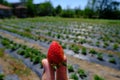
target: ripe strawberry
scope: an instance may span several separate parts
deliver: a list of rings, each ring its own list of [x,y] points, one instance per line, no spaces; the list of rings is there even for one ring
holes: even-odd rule
[[[62,63],[63,65],[64,58],[64,54],[63,50],[61,46],[58,42],[54,41],[53,41],[50,46],[49,48],[47,57],[50,64],[51,65],[54,67],[56,67],[54,66],[59,67]]]

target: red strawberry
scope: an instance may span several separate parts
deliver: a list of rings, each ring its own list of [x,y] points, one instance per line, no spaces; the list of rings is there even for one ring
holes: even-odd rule
[[[50,64],[51,65],[58,67],[59,66],[62,64],[63,64],[64,58],[64,54],[63,50],[61,46],[58,42],[54,41],[53,41],[50,46],[49,48],[47,57]]]

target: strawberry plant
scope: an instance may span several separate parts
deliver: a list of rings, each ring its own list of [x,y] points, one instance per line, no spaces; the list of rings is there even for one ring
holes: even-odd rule
[[[70,79],[77,80],[79,80],[78,76],[76,75],[78,74],[73,73],[70,75]]]
[[[102,53],[98,53],[97,55],[97,59],[101,60],[102,61],[103,61],[103,57]]]
[[[86,72],[82,69],[78,69],[78,71],[77,71],[80,77],[83,79],[86,77],[87,77]]]
[[[108,54],[109,57],[113,57],[113,55],[112,54]]]
[[[4,74],[0,74],[0,80],[4,80],[5,75]]]
[[[68,67],[68,71],[70,72],[74,72],[73,66],[71,65],[66,66]]]
[[[116,64],[115,58],[110,58],[109,61],[111,63]]]
[[[88,52],[92,54],[97,54],[97,52],[93,49],[92,49]]]
[[[88,54],[87,53],[85,46],[84,48],[83,46],[81,54],[82,53],[84,55]]]
[[[105,79],[97,75],[94,75],[94,80],[105,80]]]
[[[119,46],[116,42],[113,46],[113,49],[116,50],[120,47]]]

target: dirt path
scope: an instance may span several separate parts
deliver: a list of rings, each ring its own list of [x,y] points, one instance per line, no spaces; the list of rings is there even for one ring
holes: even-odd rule
[[[91,76],[91,80],[93,80],[93,75],[96,74],[100,75],[106,79],[107,80],[120,80],[120,71],[116,70],[115,69],[104,66],[98,64],[92,63],[82,60],[79,59],[71,56],[70,55],[66,55],[68,60],[68,63],[73,64],[78,64],[80,67],[81,68],[89,72],[92,77]],[[40,50],[42,50],[40,51],[46,54],[47,53],[47,49],[37,44],[35,44],[25,41],[22,39],[12,36],[12,35],[1,32],[0,31],[0,35],[1,35],[7,38],[11,39],[17,43],[24,44],[28,46],[31,46]]]

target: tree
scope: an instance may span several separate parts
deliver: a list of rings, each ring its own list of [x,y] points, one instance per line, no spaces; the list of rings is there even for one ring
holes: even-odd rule
[[[10,6],[10,4],[5,0],[0,0],[0,4],[7,5],[5,6]]]
[[[61,16],[64,17],[71,18],[75,17],[75,13],[74,10],[70,9],[66,9],[68,10],[63,10]]]
[[[75,17],[79,17],[83,16],[83,13],[81,9],[79,8],[81,7],[77,7],[73,10],[75,10]]]
[[[89,0],[86,8],[85,11],[87,11],[87,13],[92,14],[88,11],[92,11],[95,13],[91,16],[93,17],[93,15],[94,15],[100,18],[111,19],[119,18],[118,17],[120,14],[119,13],[119,9],[118,11],[119,7],[119,2],[112,0]]]
[[[26,4],[27,8],[27,13],[29,17],[34,17],[35,15],[35,11],[36,13],[35,8],[35,7],[33,3],[33,0],[27,0]],[[23,1],[24,0],[22,0],[22,1]]]
[[[42,2],[39,6],[38,13],[40,16],[52,16],[53,14],[54,9],[52,4],[50,3],[52,2],[47,1],[43,3]]]
[[[88,7],[86,7],[84,11],[84,17],[87,18],[93,18],[94,14],[94,11]]]
[[[62,12],[62,9],[60,5],[58,5],[55,10],[55,14],[58,16],[60,16]]]

